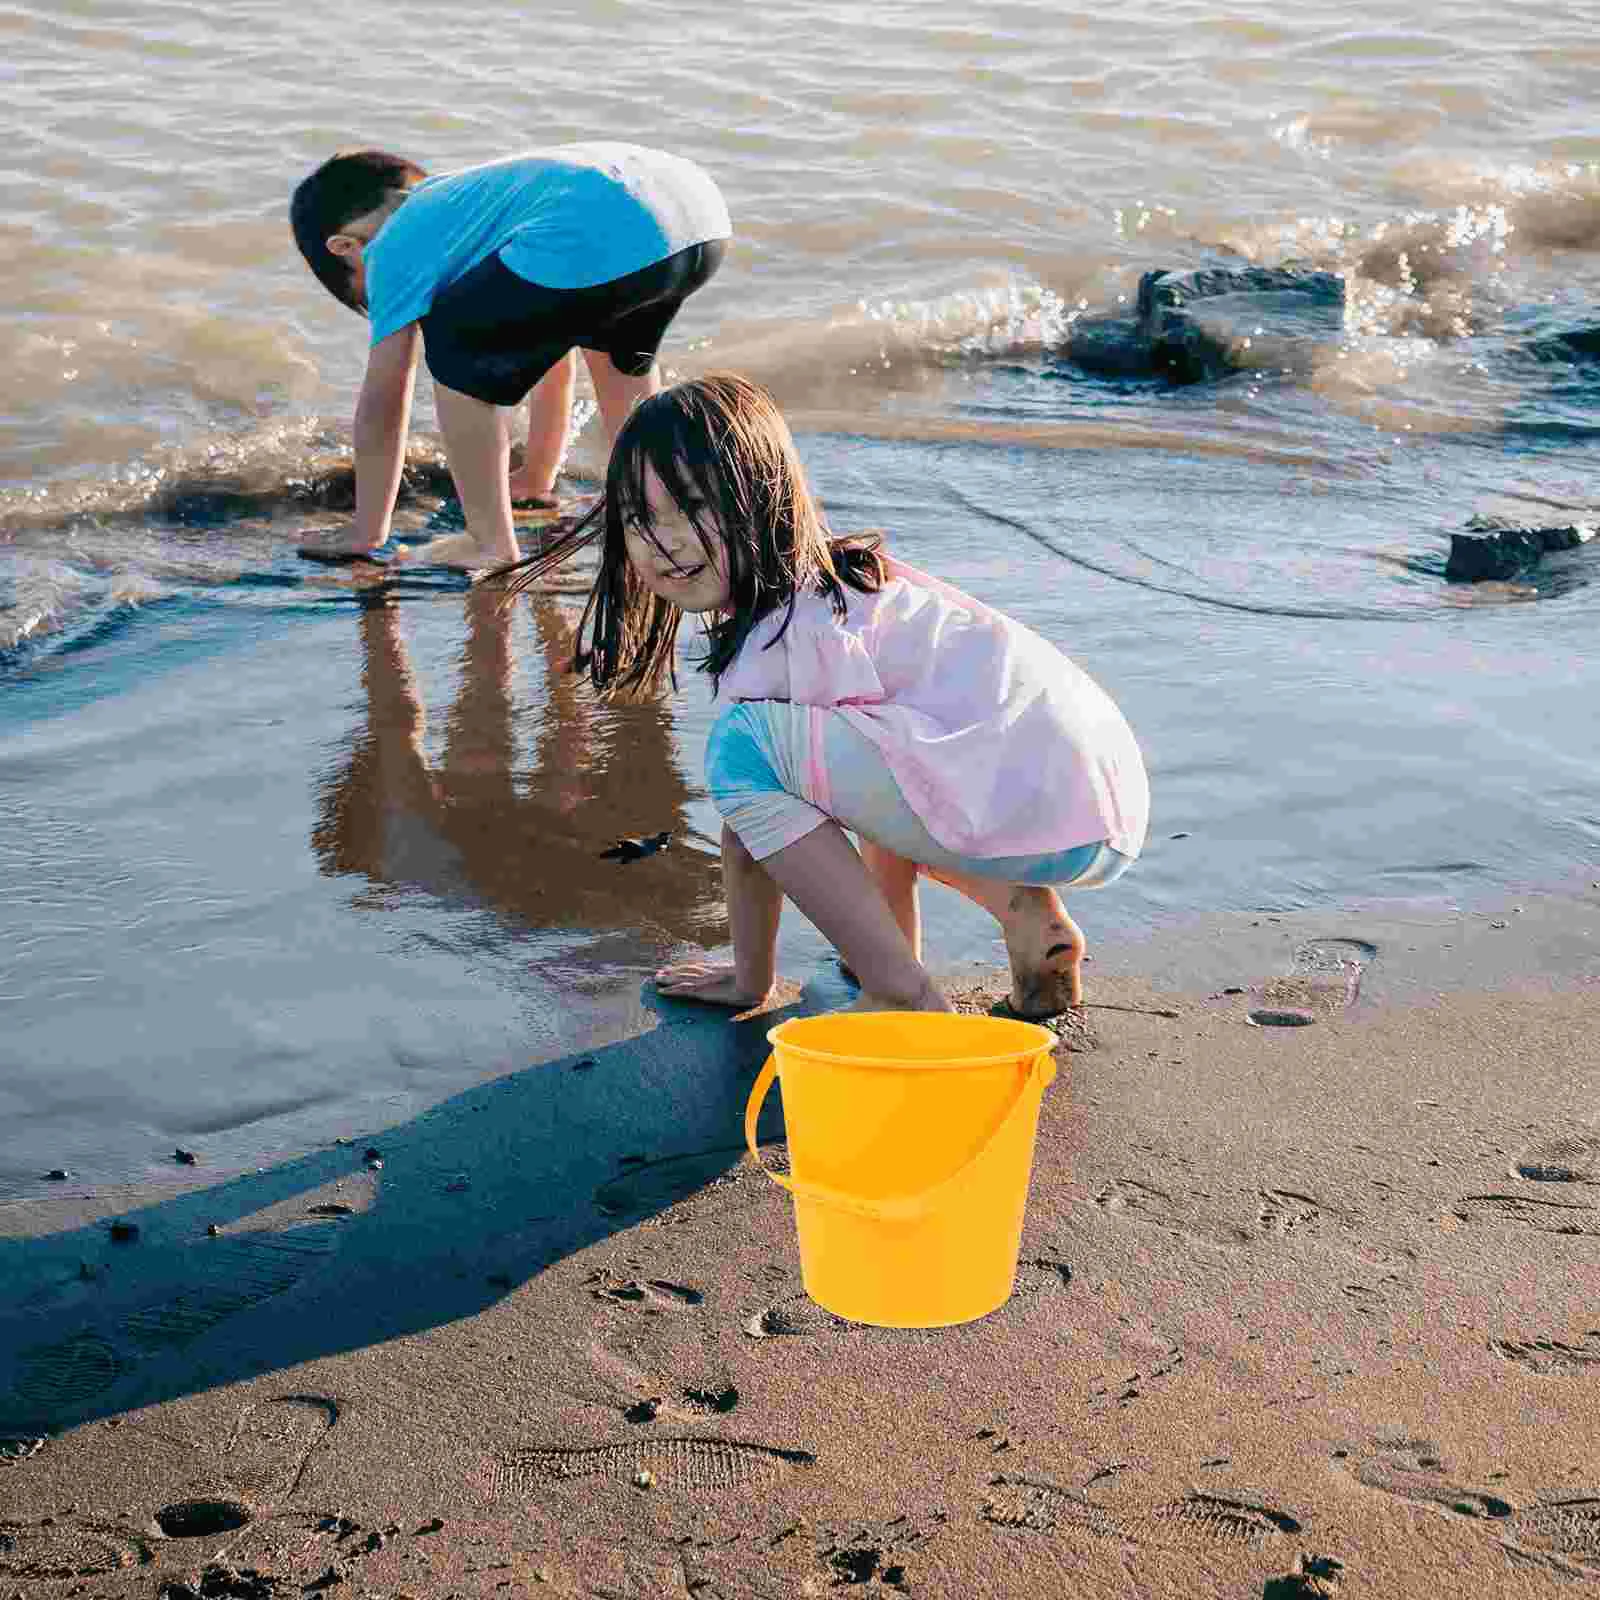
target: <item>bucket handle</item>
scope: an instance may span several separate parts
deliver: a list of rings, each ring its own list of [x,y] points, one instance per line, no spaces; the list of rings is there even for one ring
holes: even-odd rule
[[[775,1183],[797,1196],[873,1220],[912,1221],[924,1216],[943,1193],[957,1185],[987,1154],[1020,1111],[1037,1074],[1040,1092],[1055,1078],[1055,1064],[1048,1049],[1041,1047],[1029,1063],[1012,1103],[982,1145],[954,1173],[917,1194],[868,1200],[839,1190],[778,1174],[764,1163],[755,1138],[758,1117],[777,1072],[776,1054],[769,1056],[752,1087],[744,1116],[747,1146],[759,1169]]]

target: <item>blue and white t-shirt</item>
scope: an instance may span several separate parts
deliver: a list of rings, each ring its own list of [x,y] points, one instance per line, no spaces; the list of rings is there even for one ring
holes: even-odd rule
[[[508,269],[530,282],[552,289],[588,287],[626,276],[698,243],[729,238],[732,230],[726,204],[711,178],[693,162],[655,149],[628,144],[595,142],[557,146],[427,179],[412,191],[363,253],[373,344],[426,315],[437,292],[495,252]]]

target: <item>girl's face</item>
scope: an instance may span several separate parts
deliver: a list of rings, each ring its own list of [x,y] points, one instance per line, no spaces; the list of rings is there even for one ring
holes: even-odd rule
[[[731,598],[726,551],[720,539],[711,540],[713,553],[709,557],[687,513],[673,500],[652,469],[647,467],[644,474],[645,499],[654,525],[649,534],[636,525],[626,531],[626,551],[629,562],[647,591],[687,613],[705,613],[726,609]],[[710,509],[696,503],[693,511],[705,521]]]

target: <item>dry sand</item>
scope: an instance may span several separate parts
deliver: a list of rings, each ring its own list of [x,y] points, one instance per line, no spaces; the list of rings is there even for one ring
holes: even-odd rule
[[[6,1212],[0,1251],[9,1308],[0,1329],[0,1596],[741,1596],[1528,1596],[1600,1592],[1600,983],[1594,979],[1600,896],[1493,918],[1423,920],[1368,946],[1284,919],[1218,928],[1194,951],[1188,985],[1091,968],[1089,1027],[1070,1030],[1044,1110],[1015,1295],[998,1314],[949,1331],[896,1332],[839,1323],[803,1296],[788,1198],[740,1159],[737,1118],[772,1016],[733,1025],[679,1008],[584,1056],[536,1066],[372,1139],[383,1167],[344,1146],[220,1183],[196,1169],[164,1195],[66,1194]],[[1299,1010],[1305,1026],[1252,1026],[1250,1012]],[[138,1222],[138,1240],[111,1243],[109,1217]],[[1569,959],[1555,978],[1532,975],[1556,945]]]

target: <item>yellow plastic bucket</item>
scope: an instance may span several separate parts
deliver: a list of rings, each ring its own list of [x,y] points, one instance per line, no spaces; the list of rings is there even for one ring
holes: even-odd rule
[[[816,1303],[839,1316],[884,1327],[939,1327],[973,1320],[1004,1305],[1013,1288],[1042,1091],[1055,1077],[1054,1035],[1038,1025],[994,1017],[941,1013],[861,1012],[791,1019],[767,1033],[774,1051],[752,1087],[745,1118],[747,1142],[759,1165],[755,1123],[775,1076],[781,1079],[791,1174],[767,1173],[793,1195],[804,1288]]]

